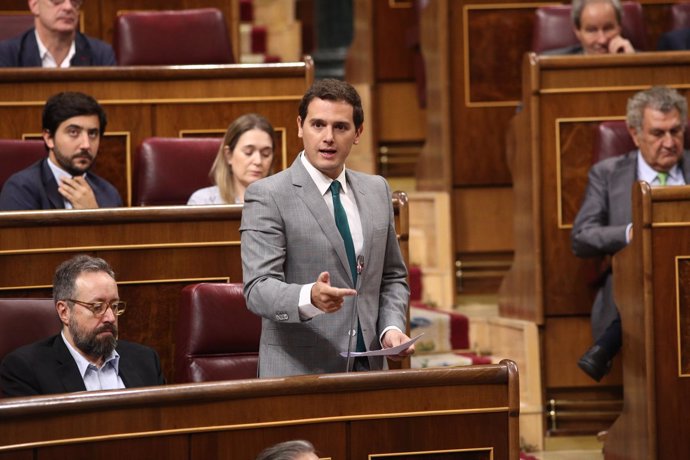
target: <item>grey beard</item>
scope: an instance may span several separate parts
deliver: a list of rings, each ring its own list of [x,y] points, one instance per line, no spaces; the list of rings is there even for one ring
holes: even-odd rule
[[[86,355],[96,359],[104,358],[108,357],[117,346],[117,329],[116,325],[102,326],[91,334],[83,335],[74,322],[70,319],[69,329],[74,341],[76,347],[82,351]],[[96,336],[101,332],[109,329],[113,331],[113,335],[99,340]]]

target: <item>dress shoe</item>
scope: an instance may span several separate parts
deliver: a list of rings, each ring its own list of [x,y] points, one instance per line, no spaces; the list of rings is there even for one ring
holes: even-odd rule
[[[585,373],[598,382],[606,375],[610,372],[612,364],[605,349],[598,345],[594,345],[578,360],[578,365]]]

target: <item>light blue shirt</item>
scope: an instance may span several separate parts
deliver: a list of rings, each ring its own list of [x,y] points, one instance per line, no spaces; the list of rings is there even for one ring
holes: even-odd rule
[[[62,338],[69,351],[76,363],[85,385],[87,391],[118,389],[125,389],[124,383],[119,375],[119,362],[120,356],[114,349],[109,357],[105,359],[104,364],[99,368],[90,362],[73,347],[65,337],[63,331],[61,334]]]

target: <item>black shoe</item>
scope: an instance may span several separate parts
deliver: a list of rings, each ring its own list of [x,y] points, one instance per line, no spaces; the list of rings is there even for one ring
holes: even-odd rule
[[[606,375],[610,372],[612,364],[605,349],[598,345],[594,345],[579,359],[578,366],[589,376],[598,382]]]

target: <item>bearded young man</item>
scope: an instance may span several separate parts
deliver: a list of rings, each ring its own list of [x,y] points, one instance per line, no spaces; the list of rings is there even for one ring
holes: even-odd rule
[[[122,206],[121,197],[113,185],[91,172],[107,122],[106,114],[98,102],[91,96],[77,92],[63,92],[50,97],[43,108],[42,123],[43,137],[48,153],[48,157],[14,174],[7,180],[0,193],[0,210],[84,209]]]
[[[83,391],[103,390],[160,385],[165,383],[157,353],[148,347],[118,339],[118,316],[124,313],[126,303],[120,299],[113,271],[105,260],[85,255],[79,255],[61,264],[56,270],[53,282],[53,294],[57,313],[62,324],[62,330],[60,334],[20,348],[7,355],[0,366],[0,387],[4,396],[26,396]]]

